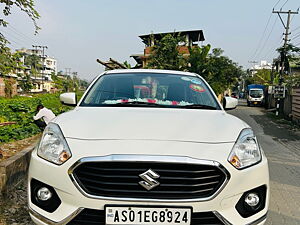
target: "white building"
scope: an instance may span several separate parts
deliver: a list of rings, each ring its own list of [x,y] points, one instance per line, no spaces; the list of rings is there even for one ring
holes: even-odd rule
[[[42,50],[38,49],[31,49],[21,48],[23,49],[18,49],[15,51],[22,53],[24,53],[28,55],[38,55],[41,59],[41,64],[45,67],[43,68],[45,69],[40,71],[41,77],[43,77],[45,81],[46,80],[52,80],[51,78],[51,74],[53,73],[57,74],[57,61],[55,58],[47,56],[43,57],[43,54]],[[23,56],[23,64],[25,60],[25,59]]]
[[[26,55],[32,55],[36,55],[40,57],[40,62],[43,66],[43,69],[38,72],[40,73],[36,76],[31,76],[31,78],[33,82],[33,88],[30,92],[40,92],[44,91],[51,92],[53,88],[53,84],[51,76],[52,73],[57,74],[57,61],[54,57],[44,56],[43,58],[43,54],[42,50],[38,49],[29,49],[23,48],[21,49],[17,49],[16,52],[23,53],[24,53],[25,56],[22,57],[21,60],[25,66],[25,61]],[[31,74],[31,70],[30,66],[26,66],[22,69],[15,72],[21,77],[26,74]]]
[[[250,76],[254,76],[259,70],[267,69],[265,70],[272,70],[272,63],[268,63],[267,61],[261,61],[260,64],[257,64],[252,67],[249,69],[250,73]]]

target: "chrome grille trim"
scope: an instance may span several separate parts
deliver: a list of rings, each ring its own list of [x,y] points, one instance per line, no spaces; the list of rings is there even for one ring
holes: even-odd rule
[[[208,201],[214,199],[224,188],[230,179],[230,175],[228,171],[219,163],[215,161],[209,160],[203,160],[182,156],[169,156],[147,155],[119,155],[115,154],[111,155],[96,157],[89,157],[83,158],[79,160],[70,167],[68,171],[69,176],[73,183],[76,187],[84,196],[88,198],[95,199],[118,201],[125,201],[148,202],[199,202]],[[136,198],[114,197],[108,197],[93,195],[86,193],[81,187],[75,178],[73,173],[76,168],[82,164],[89,162],[132,162],[165,163],[174,164],[178,163],[185,164],[190,164],[207,165],[216,167],[220,169],[225,175],[225,179],[223,183],[217,191],[212,195],[208,197],[204,198],[182,199],[162,199]]]

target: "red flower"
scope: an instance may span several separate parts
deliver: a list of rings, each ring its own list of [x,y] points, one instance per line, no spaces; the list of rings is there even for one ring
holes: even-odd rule
[[[147,99],[148,103],[156,103],[156,100],[154,99]]]

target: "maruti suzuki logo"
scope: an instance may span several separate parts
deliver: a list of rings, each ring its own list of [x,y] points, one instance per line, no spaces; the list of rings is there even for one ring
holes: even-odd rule
[[[159,177],[161,176],[152,170],[150,169],[144,173],[139,175],[139,177],[143,179],[143,181],[140,181],[139,184],[149,191],[150,190],[156,187],[161,184],[155,179],[161,178]]]

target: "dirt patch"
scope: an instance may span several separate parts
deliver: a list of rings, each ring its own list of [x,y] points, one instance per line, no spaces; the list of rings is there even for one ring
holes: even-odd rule
[[[17,153],[28,147],[33,143],[37,141],[41,136],[41,134],[39,134],[37,135],[32,137],[17,141],[3,144],[0,144],[0,162],[10,157],[11,157]]]
[[[28,212],[27,199],[27,191],[26,182],[22,182],[20,185],[10,192],[4,197],[2,199],[0,196],[0,225],[34,225],[34,223],[32,222]]]
[[[300,141],[300,136],[296,132],[300,129],[296,126],[292,126],[294,125],[290,123],[289,122],[282,119],[278,119],[273,117],[272,114],[268,113],[267,116],[263,115],[251,115],[251,116],[256,122],[262,126],[265,134],[272,136],[274,140],[280,140],[284,142],[291,141]]]

